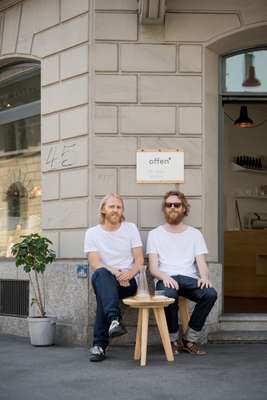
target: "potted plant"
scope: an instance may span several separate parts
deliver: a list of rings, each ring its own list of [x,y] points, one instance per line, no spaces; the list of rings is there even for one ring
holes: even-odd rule
[[[28,316],[31,345],[38,346],[45,346],[54,344],[55,330],[55,318],[46,316],[45,305],[44,274],[47,265],[53,262],[56,257],[55,252],[48,247],[53,243],[49,239],[36,233],[22,236],[22,240],[12,246],[11,251],[12,255],[15,256],[16,263],[16,267],[22,267],[29,277],[30,284],[32,288],[34,296],[31,301],[31,305],[36,304],[38,312],[38,316]]]

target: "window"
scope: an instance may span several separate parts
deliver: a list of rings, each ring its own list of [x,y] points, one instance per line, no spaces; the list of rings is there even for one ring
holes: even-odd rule
[[[237,54],[226,56],[223,61],[223,67],[224,71],[223,76],[223,92],[250,94],[258,94],[267,93],[267,77],[266,73],[267,57],[267,49],[255,49],[251,50],[247,50]]]
[[[0,71],[0,257],[11,257],[11,246],[18,241],[21,235],[40,231],[40,160],[40,68],[39,63],[22,62],[18,64],[5,66]]]

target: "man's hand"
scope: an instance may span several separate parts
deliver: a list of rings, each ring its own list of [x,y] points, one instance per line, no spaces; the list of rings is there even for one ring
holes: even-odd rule
[[[164,286],[168,288],[172,288],[178,290],[179,288],[179,286],[177,282],[172,277],[166,276],[167,277],[163,278],[163,282]]]
[[[128,287],[130,284],[129,282],[132,277],[132,273],[131,275],[130,271],[126,271],[124,272],[118,269],[113,271],[113,274],[116,278],[120,285],[120,286],[124,287]]]
[[[116,278],[120,281],[118,282],[123,281],[128,280],[128,281],[132,279],[133,277],[133,273],[132,275],[131,271],[123,271],[119,270],[117,275]]]
[[[198,287],[202,288],[200,289],[212,287],[212,285],[210,281],[208,280],[210,279],[204,278],[199,278],[198,281]]]

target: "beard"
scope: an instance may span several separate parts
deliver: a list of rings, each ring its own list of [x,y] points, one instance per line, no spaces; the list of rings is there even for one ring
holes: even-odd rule
[[[184,213],[182,213],[173,211],[169,213],[168,212],[164,212],[165,218],[167,223],[171,225],[177,225],[182,222],[182,221],[184,218]]]
[[[112,213],[110,214],[106,214],[105,216],[105,220],[107,220],[110,224],[115,225],[119,223],[120,221],[121,223],[121,217],[116,213]]]

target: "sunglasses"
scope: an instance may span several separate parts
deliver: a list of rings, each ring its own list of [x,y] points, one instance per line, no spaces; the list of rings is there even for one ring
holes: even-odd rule
[[[176,203],[166,202],[165,205],[166,208],[172,208],[170,207],[175,206],[173,207],[177,209],[180,208],[182,205],[181,201],[180,203]]]

